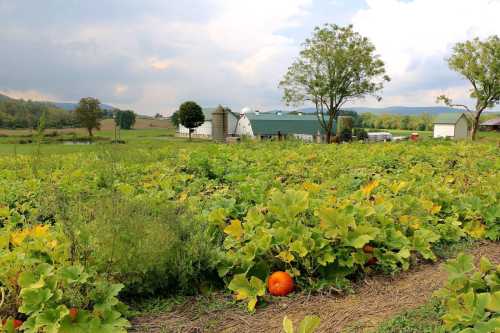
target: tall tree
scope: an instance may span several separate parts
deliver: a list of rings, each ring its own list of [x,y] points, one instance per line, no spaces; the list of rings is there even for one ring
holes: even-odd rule
[[[179,109],[172,114],[170,118],[170,122],[171,122],[173,126],[178,127],[180,124],[179,113]]]
[[[463,76],[471,83],[470,97],[476,100],[475,108],[471,108],[467,105],[454,103],[449,97],[442,95],[437,98],[437,102],[442,102],[451,107],[461,107],[468,111],[472,120],[471,133],[472,140],[475,140],[482,112],[488,108],[491,108],[500,103],[500,37],[496,35],[488,38],[483,41],[478,38],[468,41],[456,44],[453,49],[453,53],[451,57],[447,59],[449,67]]]
[[[308,102],[314,103],[319,123],[326,133],[327,142],[331,141],[334,120],[344,104],[369,95],[374,95],[379,101],[381,97],[375,94],[382,89],[384,81],[389,81],[389,77],[385,73],[384,63],[375,52],[375,47],[367,38],[354,31],[352,25],[345,27],[329,24],[315,28],[312,38],[306,40],[298,58],[289,68],[279,86],[285,91],[283,99],[287,105],[298,105]]]
[[[130,130],[132,128],[136,121],[136,115],[133,111],[127,110],[126,111],[118,110],[115,114],[114,118],[115,120],[115,124],[118,126],[122,129]]]
[[[87,129],[90,137],[92,137],[92,129],[100,129],[100,121],[103,117],[103,113],[100,107],[100,102],[98,99],[90,97],[80,99],[78,106],[75,111],[76,116],[78,121],[81,126]]]
[[[179,120],[180,124],[189,129],[189,140],[191,140],[191,135],[195,128],[199,127],[204,123],[205,119],[202,109],[198,104],[192,101],[189,101],[182,104],[179,109]]]

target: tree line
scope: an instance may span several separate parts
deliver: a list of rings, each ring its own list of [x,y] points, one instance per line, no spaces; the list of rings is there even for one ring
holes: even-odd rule
[[[36,128],[42,115],[45,114],[47,127],[53,128],[78,127],[78,122],[74,112],[63,110],[56,107],[52,104],[48,103],[29,101],[10,99],[0,99],[0,128],[14,129],[18,129]]]
[[[136,113],[130,110],[123,110],[115,109],[110,111],[101,109],[101,103],[97,98],[87,97],[80,100],[76,109],[72,111],[69,111],[58,108],[53,103],[29,101],[7,98],[0,99],[0,128],[13,129],[33,129],[37,127],[43,116],[46,128],[76,128],[81,127],[86,129],[91,137],[93,129],[100,129],[101,120],[108,118],[113,118],[117,126],[123,129],[132,129],[136,120]]]

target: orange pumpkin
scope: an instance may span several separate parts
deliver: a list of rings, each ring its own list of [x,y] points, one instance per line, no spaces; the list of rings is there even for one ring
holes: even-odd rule
[[[363,252],[366,254],[370,254],[374,253],[374,247],[368,244],[365,244],[363,247]]]
[[[78,314],[78,309],[74,307],[73,307],[69,309],[69,315],[73,321],[74,320],[75,320]]]
[[[372,266],[377,264],[378,263],[378,259],[376,257],[372,257],[369,259],[368,260],[366,264],[368,266]]]
[[[16,329],[16,330],[23,325],[23,321],[22,320],[14,319],[13,322],[14,329]],[[2,326],[5,326],[7,322],[8,321],[4,319],[3,321],[2,319]]]
[[[285,296],[292,292],[294,288],[294,283],[292,277],[286,272],[279,271],[273,273],[268,280],[268,289],[271,295],[276,296]]]

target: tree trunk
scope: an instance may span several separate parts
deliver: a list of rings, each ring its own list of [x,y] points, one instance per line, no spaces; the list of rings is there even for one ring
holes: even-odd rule
[[[471,138],[473,141],[476,140],[477,136],[477,133],[479,126],[481,112],[477,112],[476,116],[474,117],[471,129]]]
[[[189,129],[189,141],[191,141],[191,139],[192,129]]]
[[[93,135],[92,132],[92,128],[87,128],[89,135],[89,136],[91,139]]]
[[[331,143],[331,129],[330,129],[326,131],[326,142],[327,144]]]

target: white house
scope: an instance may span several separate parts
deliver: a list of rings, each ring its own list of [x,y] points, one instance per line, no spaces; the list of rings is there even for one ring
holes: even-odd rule
[[[203,108],[203,112],[205,117],[205,122],[200,126],[194,129],[192,133],[192,137],[207,138],[212,138],[212,113],[217,109],[213,108]],[[232,112],[228,112],[228,135],[236,135],[236,129],[239,118],[240,117]],[[179,124],[178,131],[178,135],[185,137],[189,136],[189,129]]]
[[[460,139],[464,139],[468,138],[469,132],[469,122],[467,116],[463,113],[445,113],[437,116],[434,122],[433,138],[451,138],[456,140]]]

